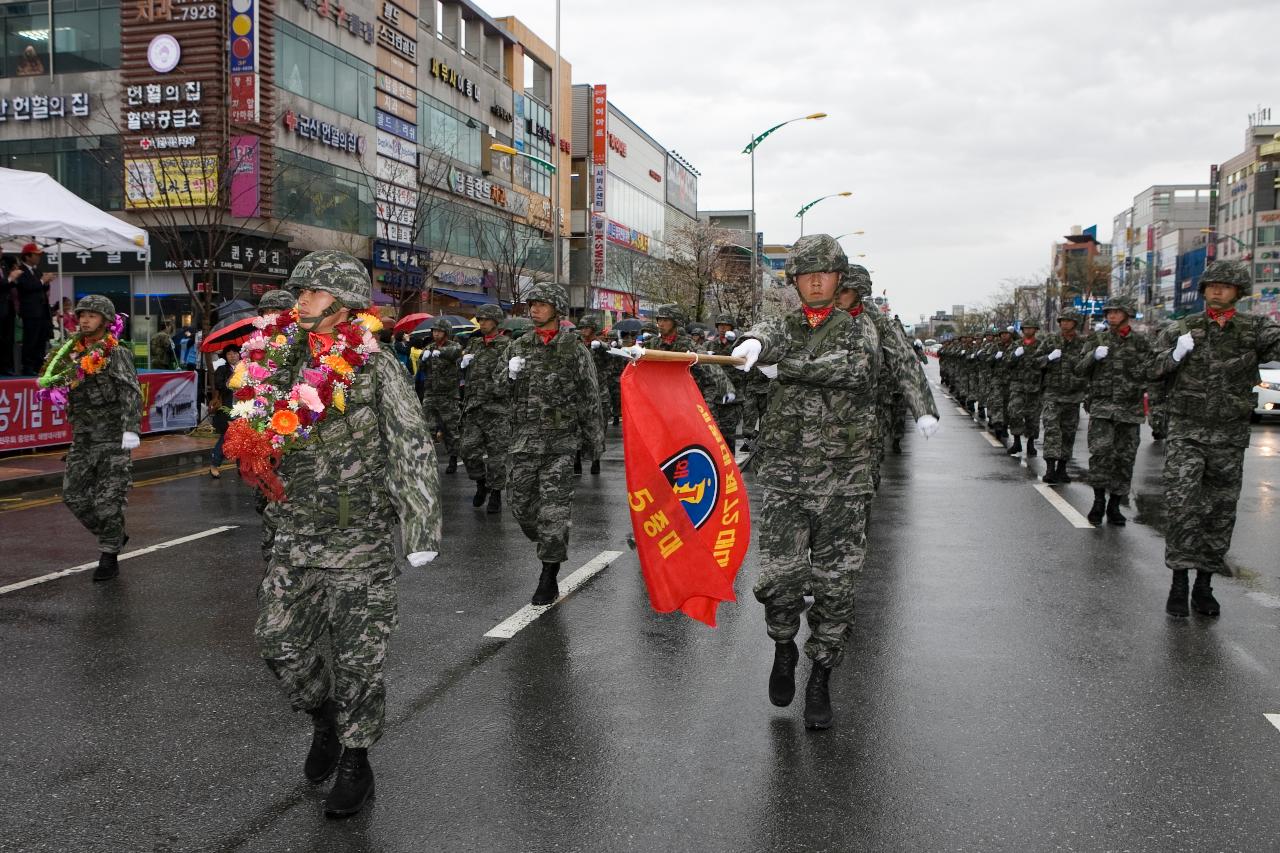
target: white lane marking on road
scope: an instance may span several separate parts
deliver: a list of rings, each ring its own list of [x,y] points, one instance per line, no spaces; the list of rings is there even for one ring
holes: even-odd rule
[[[609,566],[614,561],[622,555],[622,551],[603,551],[560,582],[560,595],[555,602],[549,605],[527,605],[486,633],[485,637],[505,640],[510,639],[516,634],[564,599],[593,576]]]
[[[984,430],[980,434],[992,447],[1004,449],[1004,444]]]
[[[119,555],[118,562],[180,545],[237,528],[239,525],[227,525],[214,528],[198,533],[159,543]],[[50,581],[97,567],[97,560],[56,572],[0,587],[0,595]]]
[[[959,406],[956,406],[956,412],[964,416],[969,417],[970,413],[965,409]]]
[[[1264,607],[1271,609],[1280,609],[1280,597],[1266,592],[1258,591],[1251,591],[1246,594],[1247,597]]]
[[[1033,484],[1034,488],[1077,529],[1094,529],[1093,525],[1068,502],[1047,484]]]
[[[1278,729],[1280,729],[1280,714],[1265,713],[1264,717],[1270,722]]]

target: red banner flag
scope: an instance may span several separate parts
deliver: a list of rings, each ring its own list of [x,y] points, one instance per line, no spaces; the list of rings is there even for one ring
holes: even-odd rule
[[[634,534],[642,570],[653,608],[662,614],[678,610],[713,627],[719,602],[736,600],[732,584],[750,543],[750,509],[741,473],[685,363],[639,361],[628,366],[621,379],[626,480]]]

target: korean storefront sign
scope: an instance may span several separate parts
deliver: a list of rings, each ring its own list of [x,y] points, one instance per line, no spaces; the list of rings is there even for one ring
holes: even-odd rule
[[[218,157],[193,155],[129,159],[125,159],[125,209],[144,209],[206,206],[217,202],[218,190]]]
[[[404,164],[412,166],[416,169],[418,162],[418,153],[415,145],[392,135],[379,131],[377,135],[377,154],[390,158]]]
[[[434,58],[431,61],[431,75],[451,86],[466,96],[478,102],[479,98],[479,90],[477,84],[468,78],[460,76],[456,70],[438,59]]]
[[[342,3],[336,3],[331,0],[298,0],[306,7],[310,9],[321,18],[335,22],[339,29],[343,29],[371,44],[375,42],[375,30],[373,22],[363,20],[357,15],[348,11]]]
[[[260,139],[253,135],[239,135],[231,138],[231,156],[229,164],[232,174],[230,184],[230,211],[232,216],[246,218],[258,217],[261,213],[260,202]]]
[[[648,235],[608,219],[606,226],[606,236],[609,241],[633,250],[648,253],[650,246],[650,239]]]
[[[153,83],[126,85],[125,128],[130,131],[159,131],[195,129],[203,125],[199,105],[202,101],[203,87],[201,81],[186,81],[182,83]]]
[[[607,158],[608,119],[607,90],[606,85],[597,85],[593,87],[591,120],[592,124],[592,158],[595,163],[604,164]]]
[[[284,114],[283,121],[285,128],[302,138],[320,142],[324,145],[356,155],[363,154],[366,147],[366,139],[354,131],[339,127],[288,109]]]
[[[431,251],[425,248],[406,244],[375,241],[373,247],[373,266],[378,269],[396,270],[421,274],[430,266]]]
[[[591,283],[594,288],[602,285],[605,280],[607,243],[606,236],[606,223],[604,218],[600,216],[592,216],[591,221],[592,256]]]
[[[416,125],[381,110],[375,109],[375,123],[378,128],[400,137],[412,143],[418,143],[418,134]]]
[[[87,118],[90,114],[90,97],[86,92],[54,95],[36,95],[0,98],[0,122],[11,121],[42,121],[70,117]]]

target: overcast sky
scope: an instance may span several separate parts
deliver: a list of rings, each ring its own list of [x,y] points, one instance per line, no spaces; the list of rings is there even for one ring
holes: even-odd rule
[[[1100,240],[1109,240],[1112,218],[1153,183],[1207,183],[1209,166],[1242,151],[1248,116],[1261,104],[1280,110],[1279,50],[1280,2],[1028,2],[884,2],[656,0],[635,3],[563,0],[561,48],[577,83],[607,83],[611,100],[669,150],[676,149],[700,170],[700,209],[749,207],[749,163],[740,152],[753,133],[794,116],[825,110],[830,118],[787,126],[757,149],[757,219],[767,242],[792,242],[799,234],[795,211],[819,196],[851,189],[853,197],[825,200],[806,217],[805,233],[867,231],[841,241],[851,256],[859,251],[905,323],[955,304],[981,302],[1003,279],[1036,276],[1048,270],[1052,243],[1072,225],[1098,224]],[[554,0],[486,0],[492,15],[516,14],[549,42],[554,38]]]

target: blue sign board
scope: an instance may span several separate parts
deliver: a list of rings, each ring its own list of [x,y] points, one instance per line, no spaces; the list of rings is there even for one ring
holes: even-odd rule
[[[381,110],[375,110],[375,123],[378,128],[413,143],[417,144],[418,138],[416,125],[412,124]]]

